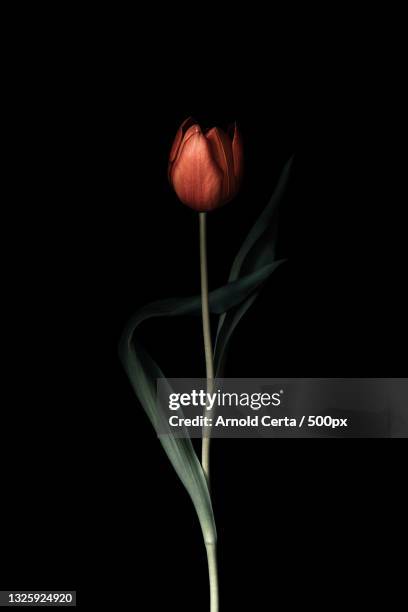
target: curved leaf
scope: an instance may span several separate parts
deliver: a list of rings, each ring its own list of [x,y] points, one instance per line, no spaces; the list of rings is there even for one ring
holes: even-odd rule
[[[267,205],[249,232],[234,260],[229,277],[229,281],[235,281],[240,275],[250,273],[259,263],[263,256],[273,259],[275,255],[276,239],[276,224],[274,223],[279,205],[285,192],[293,160],[293,155],[286,163],[283,169],[273,194]]]
[[[132,340],[133,333],[127,334],[131,330],[127,329],[120,342],[120,357],[135,392],[156,431],[159,431],[159,420],[161,424],[161,432],[164,424],[170,433],[159,436],[160,441],[168,457],[180,479],[189,493],[198,516],[205,543],[211,544],[216,542],[216,529],[209,492],[205,476],[190,439],[186,438],[175,438],[170,431],[167,420],[161,412],[157,410],[155,382],[157,378],[164,378],[163,374],[157,365],[146,351],[137,343]]]
[[[242,302],[234,308],[231,309],[223,315],[225,317],[224,324],[219,326],[217,333],[214,357],[215,376],[218,378],[222,377],[222,373],[227,346],[233,332],[241,319],[256,299],[257,298],[261,287],[257,287],[259,288],[253,292]],[[271,275],[273,271],[287,260],[278,260],[263,268],[264,269],[268,269],[268,274],[265,280]]]
[[[284,260],[275,261],[276,252],[277,220],[278,207],[283,197],[289,176],[293,158],[292,156],[285,165],[280,176],[277,186],[269,202],[248,234],[234,260],[229,277],[229,282],[235,282],[243,275],[252,273],[260,267],[269,266],[270,275]],[[259,293],[260,287],[256,292],[252,293],[246,300],[220,317],[216,336],[214,362],[216,377],[220,377],[222,373],[227,346],[233,332],[241,319],[256,299]]]
[[[160,441],[177,474],[190,495],[199,519],[205,542],[208,544],[216,542],[216,531],[210,497],[205,476],[190,439],[186,436],[185,438],[175,438],[168,426],[168,421],[158,408],[156,401],[156,378],[165,378],[159,367],[134,337],[137,327],[149,318],[163,316],[176,316],[188,314],[197,314],[201,312],[201,297],[178,298],[156,301],[140,309],[126,326],[119,345],[120,357],[135,392],[153,426],[157,432],[167,430],[169,434],[159,436]],[[209,305],[212,312],[220,314],[241,303],[269,277],[272,266],[266,265],[252,273],[211,292],[209,296]]]

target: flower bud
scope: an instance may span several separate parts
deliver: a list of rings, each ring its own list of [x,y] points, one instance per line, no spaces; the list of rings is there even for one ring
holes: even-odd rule
[[[168,172],[170,182],[181,201],[188,206],[200,212],[210,211],[223,205],[233,199],[239,190],[243,172],[243,150],[241,137],[236,124],[227,133],[216,127],[205,131],[189,117],[180,127],[176,135],[170,154]]]

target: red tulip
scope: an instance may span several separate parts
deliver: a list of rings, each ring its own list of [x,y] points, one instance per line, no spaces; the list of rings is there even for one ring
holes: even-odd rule
[[[235,123],[229,134],[216,127],[203,131],[197,123],[191,117],[183,122],[177,133],[170,153],[168,173],[169,179],[180,200],[185,204],[198,211],[205,212],[219,207],[233,199],[238,192],[243,172],[243,150],[241,136]]]

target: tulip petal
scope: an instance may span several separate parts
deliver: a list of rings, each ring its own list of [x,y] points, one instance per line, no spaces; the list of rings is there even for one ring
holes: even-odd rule
[[[186,132],[183,142],[172,168],[171,175],[172,184],[178,196],[182,202],[197,210],[204,211],[213,209],[220,205],[222,198],[223,174],[213,157],[210,145],[205,136],[199,131],[193,131],[193,125],[190,133]]]
[[[184,145],[194,134],[201,133],[201,129],[198,124],[194,124],[190,126],[183,136],[182,141],[178,149],[176,157],[173,162],[169,162],[168,167],[168,179],[172,185],[172,168],[179,158],[183,149]]]
[[[215,159],[223,174],[223,196],[226,201],[233,196],[234,186],[233,161],[231,141],[227,134],[219,128],[214,127],[205,134],[206,138],[210,143],[212,152]]]
[[[168,166],[168,180],[171,182],[172,167],[175,162],[179,156],[183,145],[188,138],[194,133],[201,132],[200,125],[196,124],[193,118],[190,117],[184,121],[180,127],[176,135],[170,154]]]
[[[180,145],[185,134],[189,127],[196,123],[192,117],[188,117],[181,125],[178,130],[174,140],[172,146],[169,157],[170,164],[174,161],[177,155]]]
[[[242,138],[239,130],[235,122],[232,144],[233,165],[235,178],[237,182],[238,187],[242,179],[244,162],[243,155],[243,147]]]

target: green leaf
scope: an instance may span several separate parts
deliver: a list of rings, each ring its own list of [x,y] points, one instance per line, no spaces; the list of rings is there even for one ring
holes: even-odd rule
[[[167,299],[154,302],[140,309],[128,323],[123,333],[119,347],[120,357],[133,388],[156,432],[168,430],[167,434],[159,436],[160,441],[177,474],[190,495],[198,516],[206,544],[216,543],[216,530],[209,492],[205,476],[190,439],[186,438],[175,438],[170,430],[166,416],[161,412],[156,401],[156,378],[165,378],[163,373],[153,359],[137,341],[135,333],[139,325],[151,318],[165,316],[169,317],[190,314],[199,314],[201,310],[201,297],[195,297]],[[267,265],[208,294],[211,312],[220,314],[242,302],[267,279],[271,272],[271,266]]]
[[[277,221],[278,207],[284,195],[293,159],[293,157],[288,160],[283,169],[276,188],[269,202],[248,234],[241,247],[233,263],[229,277],[229,282],[236,282],[241,276],[251,274],[258,269],[268,269],[269,273],[264,279],[265,280],[275,271],[284,260],[275,261],[276,253]],[[238,323],[256,299],[261,288],[261,283],[258,288],[237,306],[230,309],[220,317],[216,336],[214,362],[216,377],[221,377],[228,343]]]
[[[216,378],[221,378],[228,343],[236,327],[241,319],[259,295],[261,282],[257,289],[250,294],[244,301],[224,314],[223,322],[219,325],[216,338],[214,361],[215,374]],[[267,273],[264,278],[264,282],[267,280],[274,270],[287,260],[279,260],[261,268]]]
[[[275,257],[276,241],[276,219],[279,205],[284,195],[289,177],[293,159],[293,155],[285,165],[279,178],[278,183],[267,205],[249,232],[234,260],[229,277],[229,281],[233,281],[243,274],[247,274],[254,270],[260,263]]]
[[[198,516],[205,543],[211,544],[216,542],[216,530],[210,497],[205,476],[191,442],[190,438],[175,438],[170,431],[167,418],[157,409],[156,400],[156,378],[165,378],[162,372],[150,356],[139,344],[132,340],[132,334],[128,334],[129,328],[120,343],[120,356],[134,390],[157,433],[168,428],[169,434],[160,434],[159,439],[168,457],[180,479],[189,493]]]

